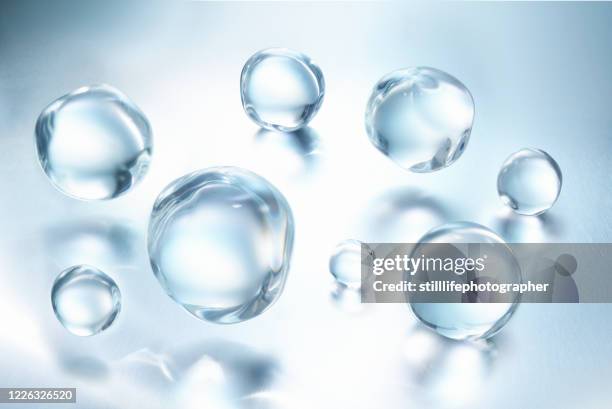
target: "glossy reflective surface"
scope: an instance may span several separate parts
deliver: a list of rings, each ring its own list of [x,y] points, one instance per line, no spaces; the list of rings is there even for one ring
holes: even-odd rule
[[[236,343],[272,356],[283,385],[264,385],[258,395],[282,396],[284,409],[373,409],[523,408],[598,409],[609,407],[608,381],[612,372],[612,342],[612,305],[522,305],[497,337],[497,357],[486,376],[475,378],[478,366],[459,352],[455,371],[440,373],[435,364],[422,382],[421,372],[405,365],[404,350],[427,357],[423,344],[406,339],[416,320],[405,305],[374,305],[356,315],[340,311],[330,297],[329,255],[339,239],[353,237],[369,242],[415,242],[431,228],[456,220],[471,220],[492,228],[508,241],[507,233],[526,242],[540,237],[551,242],[611,242],[612,191],[607,189],[612,171],[612,142],[609,119],[612,102],[612,24],[612,4],[603,2],[541,3],[495,2],[394,2],[316,3],[150,2],[46,2],[22,0],[2,9],[0,75],[0,173],[2,180],[0,255],[0,317],[6,330],[0,333],[0,374],[9,374],[11,385],[73,385],[79,389],[75,409],[165,409],[177,407],[166,402],[174,387],[183,386],[171,359],[156,373],[157,361],[143,356],[137,369],[127,370],[116,362],[144,348],[164,357],[192,342]],[[289,200],[297,226],[291,270],[282,296],[274,306],[255,319],[230,327],[196,321],[166,295],[152,274],[145,243],[149,211],[160,191],[174,179],[203,167],[227,164],[248,168],[272,182]],[[32,138],[34,120],[48,101],[82,84],[106,80],[125,92],[147,113],[155,132],[155,157],[143,183],[118,200],[83,204],[55,192],[38,166]],[[422,64],[438,67],[460,79],[471,90],[478,108],[468,148],[450,168],[429,174],[408,174],[371,146],[363,125],[364,108],[371,89],[381,75],[397,67]],[[296,184],[294,168],[283,171],[289,156],[252,148],[256,126],[246,117],[240,102],[238,80],[243,64],[256,49],[286,44],[318,59],[328,84],[324,105],[310,125],[320,137],[317,170]],[[55,320],[49,301],[50,288],[59,271],[78,263],[90,263],[113,275],[122,289],[125,307],[113,326],[96,337],[73,337]],[[539,217],[522,217],[509,209],[507,232],[493,224],[503,206],[496,192],[497,173],[506,156],[527,145],[547,150],[564,169],[563,191],[552,210]],[[133,234],[91,234],[88,224],[110,218],[121,226],[132,225]],[[79,376],[62,363],[85,356],[95,359],[77,361],[91,373],[106,365],[106,379]],[[63,244],[73,233],[56,237],[56,228],[80,223],[88,240]],[[444,349],[434,355],[440,365],[451,364]],[[96,258],[65,259],[77,249]],[[111,250],[100,242],[105,237],[114,240]]]

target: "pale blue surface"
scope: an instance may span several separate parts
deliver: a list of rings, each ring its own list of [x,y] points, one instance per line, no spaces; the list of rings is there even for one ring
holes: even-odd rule
[[[230,383],[205,396],[222,398],[225,392],[243,397],[254,406],[271,398],[252,393],[262,389],[278,391],[287,408],[439,408],[462,405],[475,409],[601,408],[610,406],[609,380],[612,376],[612,308],[608,305],[522,305],[496,340],[496,355],[444,342],[418,331],[406,305],[375,305],[357,314],[346,313],[330,301],[328,257],[337,242],[350,237],[367,242],[414,241],[433,226],[458,219],[486,224],[509,240],[603,242],[612,240],[611,186],[612,152],[612,5],[605,3],[444,3],[218,4],[195,3],[156,5],[27,3],[3,2],[0,14],[0,172],[2,183],[0,257],[0,386],[77,386],[78,409],[186,407],[185,401],[202,399],[183,392],[204,379],[217,379],[220,367]],[[171,181],[188,172],[213,165],[239,165],[263,175],[283,192],[295,213],[296,233],[293,261],[284,294],[274,306],[257,318],[235,326],[217,326],[196,320],[166,296],[151,273],[145,246],[146,222],[155,197]],[[156,150],[147,177],[130,193],[110,202],[83,203],[66,197],[53,188],[37,164],[33,138],[35,119],[49,101],[84,84],[107,82],[122,90],[147,114],[156,137]],[[371,146],[363,125],[365,106],[373,85],[384,73],[415,64],[436,67],[459,77],[475,98],[476,115],[469,145],[460,159],[450,167],[430,175],[405,172]],[[257,50],[274,46],[290,47],[316,58],[326,77],[326,98],[321,110],[298,139],[258,131],[241,107],[239,81],[243,62]],[[94,338],[73,337],[56,321],[48,299],[57,272],[78,263],[92,264],[112,275],[123,292],[123,311],[114,325]],[[524,147],[539,147],[554,156],[563,172],[563,189],[556,205],[542,218],[524,218],[508,212],[498,198],[495,179],[506,156]]]

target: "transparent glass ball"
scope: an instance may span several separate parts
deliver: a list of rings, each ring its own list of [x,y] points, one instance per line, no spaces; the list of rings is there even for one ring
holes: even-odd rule
[[[527,148],[518,151],[509,156],[500,169],[497,182],[498,193],[502,201],[515,212],[524,215],[539,215],[550,209],[558,199],[562,185],[562,175],[561,170],[556,161],[547,153],[542,150]]]
[[[488,268],[480,272],[473,268],[468,271],[457,271],[457,275],[451,274],[456,278],[468,279],[476,282],[495,281],[514,284],[522,282],[521,269],[513,253],[503,239],[486,227],[470,222],[454,222],[435,228],[422,237],[411,253],[412,258],[424,257],[430,259],[483,258]],[[420,299],[411,295],[410,300],[411,309],[420,321],[445,337],[458,340],[488,338],[494,335],[504,327],[513,314],[519,304],[520,298],[515,293],[503,295],[504,302],[482,302],[483,297],[489,297],[491,293],[481,293],[477,292],[464,294],[446,293],[441,292],[439,300],[446,300],[454,302],[435,302],[431,295],[424,296]],[[466,297],[479,298],[481,302],[467,302]],[[427,271],[428,279],[438,279],[433,272]],[[445,279],[449,276],[444,274]],[[419,302],[424,300],[429,302]]]
[[[472,96],[467,88],[456,78],[438,69],[426,67],[417,67],[393,71],[382,78],[375,86],[367,105],[365,121],[368,135],[370,140],[376,148],[404,169],[416,172],[431,172],[449,166],[461,156],[468,143],[472,127],[475,109]]]
[[[153,146],[151,129],[147,119],[134,103],[118,90],[107,85],[96,85],[80,88],[54,101],[43,110],[38,119],[35,132],[38,157],[42,168],[53,185],[62,192],[72,197],[83,200],[96,200],[113,199],[127,192],[143,178],[148,168]]]
[[[195,172],[177,179],[164,189],[155,202],[150,219],[148,234],[148,250],[153,271],[160,284],[169,296],[196,317],[207,321],[224,324],[241,322],[261,314],[281,295],[288,272],[293,243],[294,227],[291,209],[282,194],[266,180],[250,171],[233,167],[216,167]]]
[[[241,96],[243,108],[249,117],[260,126],[267,129],[287,132],[297,130],[307,125],[317,113],[323,101],[325,90],[325,83],[321,69],[307,56],[298,52],[282,48],[273,48],[260,51],[255,54],[246,62],[241,75]]]
[[[51,295],[52,305],[55,314],[60,323],[70,332],[79,336],[89,336],[94,335],[108,328],[115,320],[121,310],[121,293],[114,280],[97,268],[85,265],[78,265],[69,268],[60,273],[53,284]]]

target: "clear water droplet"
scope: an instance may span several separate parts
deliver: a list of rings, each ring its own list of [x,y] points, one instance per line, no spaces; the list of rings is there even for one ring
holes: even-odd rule
[[[77,265],[64,270],[56,279],[53,285],[51,296],[54,313],[62,325],[73,334],[80,336],[89,336],[94,335],[108,328],[115,320],[121,309],[121,296],[120,291],[114,280],[97,268],[85,265]]]
[[[140,181],[147,171],[152,150],[152,135],[148,121],[142,112],[121,92],[107,85],[97,85],[80,88],[59,98],[46,107],[40,115],[36,125],[36,142],[39,161],[44,171],[54,186],[67,195],[81,200],[99,200],[115,198],[125,193]]]
[[[426,325],[445,337],[459,340],[470,339],[488,338],[494,335],[503,328],[513,314],[519,303],[519,297],[513,297],[512,302],[498,302],[494,303],[482,302],[475,303],[459,302],[452,303],[418,302],[411,300],[410,305],[417,318]],[[457,257],[485,258],[495,270],[495,277],[502,278],[504,283],[520,283],[522,279],[520,267],[512,251],[498,235],[489,229],[479,224],[468,222],[456,222],[443,225],[432,230],[423,236],[413,251],[413,257],[418,257],[422,254],[430,252],[438,252],[440,247],[426,246],[428,244],[466,244],[470,246],[457,246],[454,250]],[[473,269],[474,280],[490,278],[479,275],[477,271]],[[473,246],[473,244],[493,244],[490,246]],[[467,247],[468,254],[460,252],[463,247]],[[479,297],[481,293],[469,295]]]
[[[198,171],[175,180],[160,194],[154,205],[149,224],[148,243],[149,256],[154,273],[167,294],[193,315],[207,321],[219,323],[236,323],[255,317],[267,309],[281,294],[288,271],[293,242],[294,228],[291,210],[283,195],[265,179],[249,171],[233,167],[218,167]]]
[[[334,277],[337,283],[343,286],[353,289],[357,289],[361,288],[362,264],[365,264],[366,267],[371,265],[375,256],[373,250],[363,243],[357,240],[349,239],[338,244],[330,258],[329,265],[330,272]],[[367,255],[365,261],[362,257],[362,247],[363,245]]]
[[[370,140],[374,146],[404,169],[416,172],[432,172],[448,166],[454,162],[461,156],[467,145],[471,131],[474,117],[474,101],[468,89],[458,80],[445,72],[430,67],[418,67],[398,70],[385,75],[376,85],[368,102],[366,112],[366,127]]]
[[[526,148],[514,153],[507,158],[500,170],[497,183],[498,193],[504,203],[517,213],[525,215],[538,215],[544,213],[552,207],[558,198],[562,187],[562,173],[556,161],[547,153],[541,150]]]
[[[260,126],[267,129],[286,132],[299,129],[307,125],[318,111],[322,103],[325,91],[324,77],[319,67],[307,56],[298,52],[281,48],[274,48],[260,51],[252,56],[246,63],[241,73],[241,95],[243,107],[250,118]]]

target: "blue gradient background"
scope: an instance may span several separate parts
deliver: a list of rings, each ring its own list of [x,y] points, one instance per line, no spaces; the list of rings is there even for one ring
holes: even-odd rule
[[[416,240],[427,230],[446,221],[469,220],[490,226],[510,241],[610,242],[612,222],[612,7],[609,3],[443,2],[413,3],[219,3],[9,2],[0,5],[0,325],[0,387],[78,387],[78,403],[53,407],[82,408],[346,408],[602,408],[611,405],[612,309],[609,305],[522,305],[504,331],[486,346],[447,342],[420,328],[404,305],[372,305],[358,310],[330,295],[329,255],[336,243],[349,237],[371,242]],[[195,320],[165,295],[150,271],[145,244],[147,217],[157,193],[174,178],[191,171],[213,165],[242,165],[269,179],[286,195],[296,217],[295,252],[286,291],[276,305],[256,319],[235,326],[217,326]],[[34,124],[40,111],[52,100],[82,85],[103,82],[121,89],[148,115],[154,131],[155,149],[151,168],[143,183],[127,195],[109,202],[85,203],[64,196],[52,187],[38,166],[33,143]],[[363,126],[364,108],[372,86],[385,72],[413,65],[433,66],[455,75],[472,91],[477,108],[471,140],[464,155],[450,168],[431,174],[408,174],[378,152],[369,142]],[[274,46],[292,47],[309,55],[322,67],[328,87],[325,102],[308,131],[296,136],[260,132],[242,111],[238,84],[243,63],[257,50]],[[54,318],[49,297],[52,281],[63,268],[76,263],[93,264],[110,274],[121,287],[125,304],[116,324],[95,338],[78,338],[68,333]],[[542,218],[515,217],[504,210],[496,194],[496,174],[507,155],[523,147],[538,147],[550,153],[563,169],[564,183],[558,204]]]

